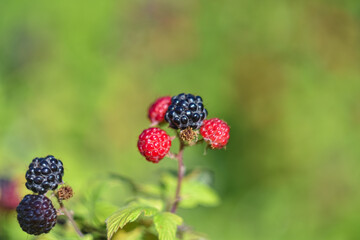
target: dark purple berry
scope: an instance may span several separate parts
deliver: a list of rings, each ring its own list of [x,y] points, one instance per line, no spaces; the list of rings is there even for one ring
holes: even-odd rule
[[[39,235],[44,233],[48,233],[55,225],[57,220],[57,213],[50,199],[43,195],[26,195],[22,200],[16,209],[17,213],[17,218],[19,223],[22,230],[29,234],[35,235]]]
[[[189,126],[194,129],[199,129],[203,123],[203,120],[208,116],[207,110],[205,109],[200,96],[195,96],[191,94],[185,94],[183,93],[176,96],[172,97],[171,104],[165,116],[165,120],[169,123],[171,128],[178,129],[185,129]]]
[[[30,191],[31,189],[34,193],[45,194],[49,190],[54,190],[57,188],[58,184],[62,183],[62,179],[64,172],[63,163],[59,160],[54,158],[54,157],[50,155],[45,158],[35,158],[29,166],[29,170],[27,172],[25,177],[27,181],[26,186]]]

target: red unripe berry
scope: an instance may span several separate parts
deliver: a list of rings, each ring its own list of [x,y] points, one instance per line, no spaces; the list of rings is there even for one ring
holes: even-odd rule
[[[167,96],[159,98],[149,107],[148,113],[148,116],[151,122],[154,123],[159,123],[164,121],[164,118],[167,110],[171,103],[171,98],[170,96]]]
[[[137,146],[141,154],[149,161],[154,163],[158,163],[161,159],[163,159],[168,152],[169,152],[171,145],[171,139],[169,135],[163,130],[158,128],[148,128],[150,129],[146,129],[140,134]]]
[[[2,209],[3,210],[15,210],[20,201],[20,197],[19,197],[17,184],[15,181],[11,180],[4,179],[0,179],[0,213]]]
[[[217,118],[211,118],[213,119],[204,120],[202,127],[200,129],[200,133],[203,137],[206,142],[214,149],[220,149],[226,146],[227,143],[229,139],[229,133],[230,129],[226,122]]]

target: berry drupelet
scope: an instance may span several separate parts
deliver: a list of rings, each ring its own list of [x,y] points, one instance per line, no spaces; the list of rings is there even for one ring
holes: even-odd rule
[[[29,166],[29,168],[25,176],[27,181],[26,186],[27,188],[35,193],[44,194],[49,190],[55,190],[58,186],[58,184],[62,183],[62,179],[64,172],[63,163],[57,159],[53,156],[50,155],[45,158],[35,158]]]
[[[171,103],[171,97],[169,96],[164,96],[166,97],[161,97],[156,100],[149,108],[148,112],[148,116],[150,120],[153,124],[156,124],[164,121],[165,114],[168,108]]]
[[[19,223],[22,230],[29,234],[35,235],[39,235],[44,233],[48,233],[55,225],[57,220],[57,213],[55,208],[54,208],[50,199],[43,195],[26,195],[22,200],[16,209],[17,213],[17,218]]]
[[[160,160],[164,158],[169,151],[171,146],[171,141],[170,137],[165,131],[158,128],[148,128],[150,129],[146,129],[140,134],[137,146],[138,146],[139,152],[149,161],[154,163],[158,163]]]
[[[202,124],[204,119],[207,117],[208,113],[204,106],[202,102],[202,98],[199,96],[195,96],[191,94],[185,94],[183,93],[176,96],[172,97],[171,104],[168,109],[165,116],[165,120],[169,123],[171,128],[183,130],[190,126],[193,129],[199,129]]]
[[[220,149],[226,146],[230,137],[229,133],[230,129],[227,123],[224,121],[217,118],[211,118],[213,119],[205,120],[204,123],[200,129],[200,133],[206,142],[214,149]]]

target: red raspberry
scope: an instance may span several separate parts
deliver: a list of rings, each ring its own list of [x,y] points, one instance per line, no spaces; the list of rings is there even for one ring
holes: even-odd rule
[[[146,129],[140,134],[137,146],[141,154],[149,161],[154,162],[152,163],[157,163],[162,159],[163,159],[168,152],[169,152],[171,145],[171,141],[170,137],[165,131],[158,128],[148,128],[150,129]]]
[[[227,143],[229,139],[229,133],[230,129],[226,122],[217,118],[211,118],[213,119],[204,120],[204,122],[201,128],[200,127],[200,132],[204,139],[213,149],[215,148],[220,149],[226,146]]]
[[[149,107],[148,113],[148,116],[150,120],[153,124],[156,124],[164,121],[164,117],[170,104],[171,104],[171,97],[167,96],[159,98]]]

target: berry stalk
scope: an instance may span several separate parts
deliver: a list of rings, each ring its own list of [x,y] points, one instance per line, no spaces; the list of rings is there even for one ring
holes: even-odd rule
[[[61,211],[66,215],[73,227],[76,232],[79,236],[79,237],[83,238],[84,236],[84,235],[79,228],[76,223],[75,220],[74,220],[72,215],[67,209],[64,205],[62,201],[58,198],[57,199],[60,206]]]
[[[176,160],[177,158],[178,164],[178,173],[177,186],[175,195],[175,199],[173,204],[171,208],[171,212],[174,213],[176,212],[178,205],[181,200],[180,192],[181,192],[182,181],[185,173],[185,166],[183,162],[183,153],[185,146],[186,145],[182,142],[184,141],[180,141],[180,146],[178,154],[175,155]]]

